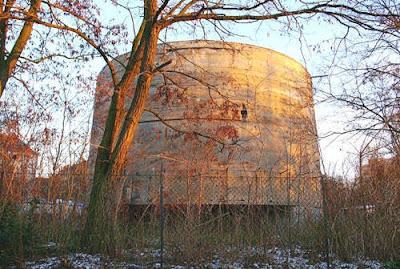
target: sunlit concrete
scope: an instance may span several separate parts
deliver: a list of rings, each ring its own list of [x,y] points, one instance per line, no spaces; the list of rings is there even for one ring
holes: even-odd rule
[[[173,60],[161,73],[157,73],[151,88],[151,97],[146,107],[155,113],[145,112],[128,159],[125,175],[120,176],[126,180],[125,197],[133,204],[159,203],[159,174],[162,161],[164,168],[164,198],[167,204],[221,204],[298,205],[316,207],[320,206],[319,161],[313,103],[313,94],[310,76],[303,66],[291,58],[275,51],[264,48],[242,44],[216,41],[184,41],[159,45],[158,64]],[[105,68],[99,76],[94,112],[90,157],[92,169],[97,147],[100,141],[110,98],[110,74]],[[122,63],[126,62],[127,55],[122,55],[118,60]],[[153,114],[161,116],[163,123]],[[120,74],[124,68],[120,65]]]

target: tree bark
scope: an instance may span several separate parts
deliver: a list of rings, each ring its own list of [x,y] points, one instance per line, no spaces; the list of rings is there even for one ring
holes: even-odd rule
[[[121,92],[125,95],[131,83],[126,83],[119,87],[114,95],[106,126],[112,126],[112,129],[105,128],[102,141],[105,147],[100,147],[97,155],[92,189],[89,203],[87,220],[82,239],[83,244],[89,252],[105,252],[114,256],[117,245],[116,239],[117,231],[117,219],[119,204],[119,198],[122,194],[124,178],[121,178],[128,151],[135,135],[137,127],[149,95],[150,86],[153,78],[153,68],[157,51],[157,43],[161,27],[156,23],[157,0],[146,0],[145,19],[145,26],[138,49],[138,51],[143,51],[143,56],[140,60],[140,74],[135,89],[134,96],[129,109],[125,116],[123,124],[119,133],[118,131],[123,114],[117,111],[123,107],[124,96],[118,96]],[[134,81],[135,71],[129,70],[131,77],[125,77],[126,81]],[[114,149],[110,150],[115,145]],[[125,76],[123,76],[122,83]]]
[[[11,76],[15,69],[18,61],[30,38],[33,28],[33,23],[32,19],[37,17],[38,11],[42,3],[42,0],[30,0],[30,6],[27,17],[15,43],[8,57],[9,58],[5,58],[5,45],[7,38],[7,19],[1,20],[0,26],[0,30],[2,30],[0,41],[0,48],[1,52],[0,63],[0,98],[4,92],[5,88],[10,76]],[[11,5],[5,7],[4,12],[5,13],[9,12],[13,4],[9,4]]]

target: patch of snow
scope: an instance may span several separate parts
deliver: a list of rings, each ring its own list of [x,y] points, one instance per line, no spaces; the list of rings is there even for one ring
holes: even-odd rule
[[[98,269],[102,268],[103,264],[101,260],[101,256],[99,255],[92,255],[81,253],[78,253],[69,255],[68,256],[69,265],[73,268],[86,269]]]
[[[35,269],[41,269],[56,268],[60,266],[61,265],[61,261],[60,258],[56,257],[52,257],[52,258],[43,259],[36,262],[27,262],[26,265],[28,268]]]
[[[323,261],[323,255],[320,256],[320,262],[313,265],[307,257],[307,252],[299,247],[296,247],[291,250],[276,248],[269,249],[257,248],[240,249],[228,248],[225,252],[212,255],[210,263],[205,261],[195,265],[190,266],[184,265],[165,265],[165,268],[181,269],[198,267],[216,269],[241,269],[250,267],[257,269],[276,269],[280,268],[313,269],[328,269],[327,263]],[[55,269],[65,265],[75,269],[89,269],[112,268],[134,269],[157,268],[161,268],[161,264],[157,262],[142,265],[134,263],[118,262],[109,259],[99,255],[93,255],[81,253],[75,253],[67,256],[59,257],[53,257],[33,262],[26,262],[27,268],[38,269]],[[332,257],[332,260],[330,268],[335,269],[359,269],[363,268],[378,269],[383,268],[382,264],[376,261],[365,259],[358,259],[351,263],[346,263]],[[144,251],[142,250],[137,253],[139,257],[148,258],[160,257],[160,250]],[[246,258],[261,254],[263,255],[249,265],[245,262]],[[232,258],[229,259],[225,257],[232,257],[232,253],[238,254]],[[164,255],[168,261],[168,259],[167,251]]]
[[[63,265],[67,265],[73,268],[80,269],[98,269],[103,268],[104,263],[103,263],[100,255],[92,255],[81,253],[74,253],[76,254],[71,254],[66,257],[52,257],[34,262],[29,262],[25,263],[27,268],[36,269],[55,269]]]
[[[365,261],[361,261],[360,263],[367,268],[375,269],[379,269],[383,267],[382,264],[376,261],[367,260]]]

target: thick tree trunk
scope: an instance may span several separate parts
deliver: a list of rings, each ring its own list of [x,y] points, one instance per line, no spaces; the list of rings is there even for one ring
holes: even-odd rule
[[[0,58],[0,98],[4,92],[7,82],[9,78],[15,70],[18,61],[30,38],[32,33],[34,24],[31,19],[35,19],[42,3],[42,0],[31,0],[27,18],[7,58],[5,55],[5,46],[7,39],[7,23],[8,23],[6,19],[0,21],[0,51],[1,49]],[[6,6],[3,13],[6,14],[13,8],[13,4],[9,5],[11,6]]]
[[[143,57],[141,58],[140,75],[136,84],[134,96],[129,109],[126,115],[120,132],[117,132],[121,123],[114,122],[112,125],[112,120],[120,120],[115,109],[119,109],[121,97],[117,97],[114,104],[109,111],[108,124],[114,126],[109,131],[106,127],[102,141],[107,147],[100,147],[97,157],[96,162],[92,189],[89,203],[87,220],[84,231],[82,241],[87,250],[93,252],[105,252],[111,255],[115,254],[116,249],[117,219],[120,197],[123,189],[123,181],[122,174],[128,151],[135,135],[138,124],[144,110],[145,104],[149,95],[149,91],[153,75],[152,71],[157,51],[157,43],[159,34],[161,27],[157,25],[155,16],[157,9],[156,0],[149,0],[146,5],[145,16],[146,20],[140,46],[143,48]],[[127,88],[121,88],[117,91],[127,92]],[[115,145],[112,151],[108,150]],[[110,117],[110,113],[115,116]]]
[[[6,19],[0,19],[0,99],[2,95],[5,88],[7,75],[6,77],[6,70],[8,69],[6,63],[6,45],[8,30],[8,20]],[[6,11],[3,5],[4,5],[3,1],[0,0],[0,16],[4,14]]]

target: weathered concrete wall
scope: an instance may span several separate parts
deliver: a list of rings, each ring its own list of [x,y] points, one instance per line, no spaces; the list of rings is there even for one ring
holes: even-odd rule
[[[283,54],[267,49],[243,44],[212,41],[186,41],[159,45],[158,63],[172,59],[173,63],[154,79],[147,108],[156,113],[173,129],[169,128],[150,112],[145,112],[135,139],[135,144],[130,153],[126,171],[127,195],[134,204],[156,203],[158,195],[158,177],[153,177],[160,170],[160,160],[164,159],[166,202],[171,203],[188,203],[213,204],[217,203],[252,204],[309,204],[317,207],[320,202],[319,171],[319,161],[310,76],[302,65]],[[90,160],[94,159],[106,117],[109,99],[109,74],[105,69],[99,76],[93,123]],[[119,61],[126,62],[127,55],[122,55]]]

